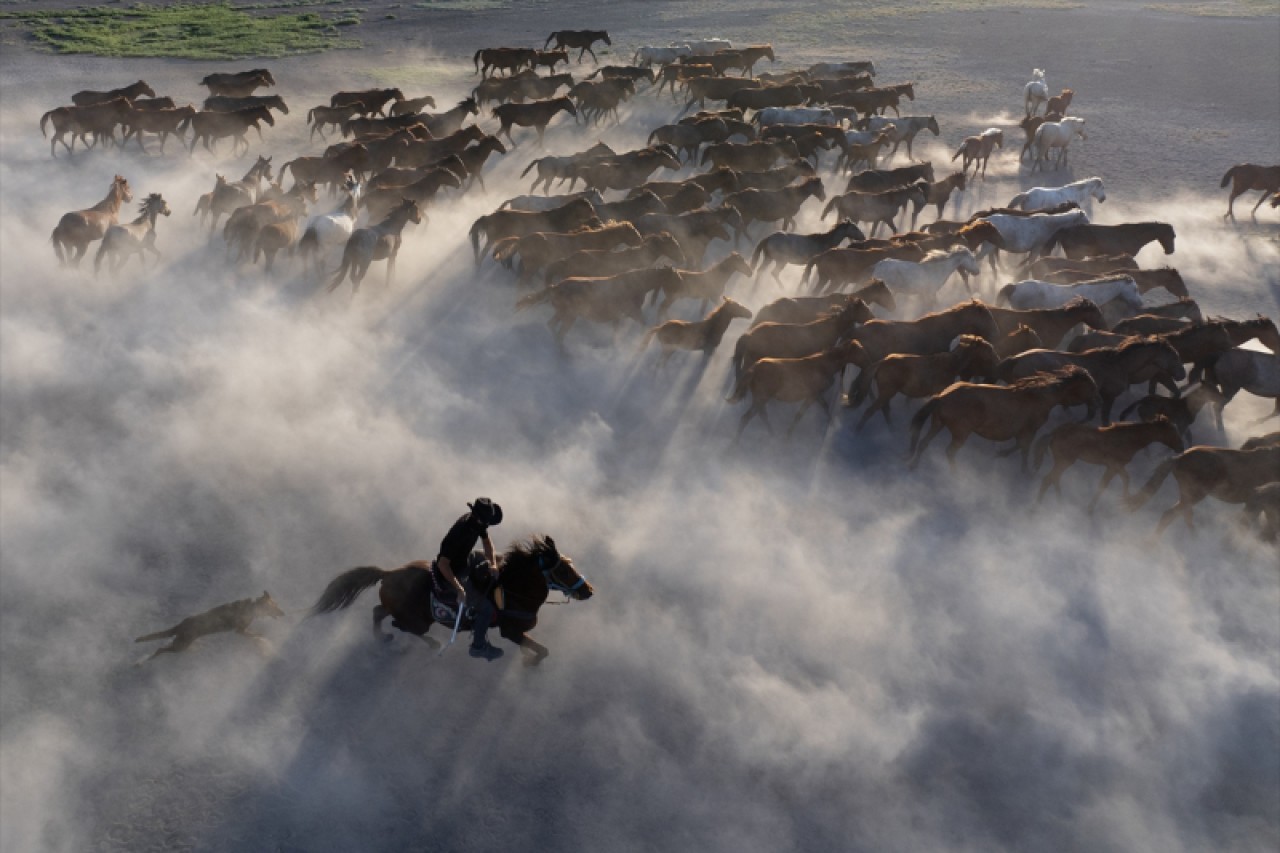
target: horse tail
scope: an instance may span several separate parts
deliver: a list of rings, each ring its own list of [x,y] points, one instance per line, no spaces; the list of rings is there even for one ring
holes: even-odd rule
[[[487,218],[488,217],[482,216],[475,221],[469,230],[469,238],[473,248],[473,253],[478,267],[480,260],[480,249],[479,245],[480,233],[483,228]]]
[[[1230,167],[1220,182],[1220,188],[1224,188],[1227,187],[1233,178],[1234,174],[1240,167],[1239,165]],[[43,129],[43,118],[42,120],[42,131]]]
[[[726,399],[727,402],[734,403],[739,402],[744,399],[754,374],[754,366],[742,372],[737,378],[733,392]]]
[[[638,349],[638,352],[642,353],[647,350],[656,335],[661,327],[662,324],[649,328]]]
[[[542,290],[528,296],[522,298],[517,302],[515,307],[517,312],[521,312],[531,307],[542,303],[550,299],[552,292],[552,287],[547,287]]]
[[[473,62],[475,69],[475,73],[479,73],[480,69],[479,64],[480,56],[484,49],[482,48],[476,51],[473,57]]]
[[[319,249],[319,238],[314,226],[308,226],[302,237],[298,240],[297,249],[305,255]]]
[[[177,631],[177,626],[153,633],[141,636],[135,639],[135,643],[145,642],[167,638],[176,635]]]
[[[1149,480],[1142,490],[1128,498],[1126,505],[1130,511],[1135,511],[1145,505],[1155,493],[1172,470],[1175,463],[1181,456],[1177,455],[1166,459],[1158,466]]]
[[[42,138],[47,137],[46,126],[48,121],[56,110],[50,110],[41,116],[39,124],[42,134]],[[1225,182],[1222,186],[1226,186]]]
[[[59,234],[60,225],[53,230],[50,241],[54,248],[58,260],[61,264],[65,260],[62,243]]]
[[[354,568],[339,575],[330,582],[315,604],[308,610],[308,617],[331,612],[349,607],[363,591],[381,581],[389,572],[377,567],[366,566]]]
[[[335,276],[326,289],[326,292],[331,292],[337,288],[342,282],[348,273],[352,264],[351,253],[344,248],[343,256],[341,264]]]
[[[753,269],[754,270],[758,269],[761,257],[766,250],[767,239],[759,241],[753,252],[750,263]]]
[[[934,413],[940,404],[940,397],[935,395],[929,399],[921,409],[913,416],[910,426],[910,439],[909,454],[914,455],[917,447],[921,431],[924,425]]]
[[[812,270],[816,267],[816,257],[807,263],[802,274],[800,282],[802,286],[808,286],[809,281]]]
[[[1016,289],[1016,284],[1008,284],[1000,289],[997,294],[997,306],[1005,306],[1010,304],[1011,297]]]
[[[1038,252],[1040,257],[1046,257],[1050,256],[1057,246],[1060,245],[1060,239],[1061,231],[1066,229],[1059,229],[1059,231],[1054,232],[1040,248]],[[1064,253],[1066,251],[1064,246]]]
[[[1022,208],[1028,200],[1028,193],[1020,193],[1013,198],[1009,203],[1009,208]]]
[[[537,158],[530,162],[523,171],[520,176],[522,178],[524,177],[540,163],[543,158]]]
[[[951,162],[953,162],[964,154],[966,147],[964,143],[962,143],[955,153],[951,159]]]
[[[313,108],[307,112],[306,121],[309,127],[311,125],[314,123],[314,118],[315,108]]]

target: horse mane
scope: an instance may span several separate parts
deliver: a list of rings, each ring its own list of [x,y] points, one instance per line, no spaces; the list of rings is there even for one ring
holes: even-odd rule
[[[1082,377],[1093,381],[1087,371],[1076,365],[1066,365],[1052,371],[1041,371],[1008,384],[1008,389],[1027,390],[1056,387],[1066,382],[1076,380]]]

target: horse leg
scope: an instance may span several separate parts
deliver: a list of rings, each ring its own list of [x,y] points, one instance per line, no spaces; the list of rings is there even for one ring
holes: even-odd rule
[[[1271,190],[1264,190],[1257,203],[1251,210],[1251,219],[1256,220],[1256,212],[1259,206],[1271,196]]]
[[[523,662],[525,666],[535,666],[548,656],[549,652],[547,648],[530,637],[522,634],[519,644],[521,650],[524,655]]]
[[[1280,398],[1277,398],[1272,412],[1252,422],[1251,425],[1258,425],[1274,417],[1280,417]]]
[[[796,413],[785,435],[785,439],[790,439],[795,429],[803,416],[814,402],[813,398],[809,398],[804,401]]]
[[[952,432],[952,440],[946,451],[946,455],[952,471],[955,471],[957,466],[956,461],[957,454],[967,439],[967,434]]]
[[[759,412],[763,412],[763,406],[760,402],[753,399],[752,404],[740,419],[739,425],[732,445],[736,446],[740,440],[741,436],[750,420]]]
[[[1224,219],[1230,218],[1233,222],[1235,219],[1233,209],[1234,200],[1245,192],[1245,190],[1239,189],[1237,184],[1233,181],[1232,187],[1229,199],[1228,213],[1224,215]]]
[[[1118,475],[1122,477],[1122,482],[1125,499],[1129,499],[1130,479],[1124,467],[1108,467],[1100,481],[1099,485],[1088,507],[1088,511],[1091,515],[1095,510],[1097,504],[1110,482]]]
[[[1051,486],[1053,486],[1057,495],[1061,498],[1060,478],[1070,466],[1072,462],[1058,458],[1055,454],[1053,466],[1043,479],[1036,498],[1036,504],[1040,503]]]
[[[908,464],[909,470],[913,470],[917,467],[924,452],[927,447],[943,428],[944,424],[937,417],[935,414],[931,423],[930,429],[918,445],[914,455],[910,456]]]

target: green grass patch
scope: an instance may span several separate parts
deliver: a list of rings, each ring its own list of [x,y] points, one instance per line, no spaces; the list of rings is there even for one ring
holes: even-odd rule
[[[1280,16],[1280,0],[1217,0],[1216,2],[1170,3],[1156,3],[1148,4],[1143,8],[1156,11],[1180,13],[1203,17],[1249,17]]]
[[[103,6],[64,10],[18,11],[0,13],[0,18],[12,18],[26,26],[37,43],[51,52],[86,54],[121,58],[160,57],[212,60],[225,60],[255,57],[277,57],[361,46],[358,41],[339,37],[339,28],[360,23],[360,9],[342,8],[329,17],[313,12],[271,14],[265,10],[279,6],[308,5],[332,5],[325,0],[285,0],[279,4],[261,3],[250,6],[234,6],[228,3],[203,4]]]
[[[511,8],[512,4],[511,0],[424,0],[415,4],[419,8],[428,10],[449,11],[482,11]]]

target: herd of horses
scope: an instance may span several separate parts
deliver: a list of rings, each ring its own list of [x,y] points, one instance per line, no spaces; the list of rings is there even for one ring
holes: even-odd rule
[[[1094,223],[1089,212],[1108,198],[1101,177],[1017,192],[1008,204],[959,219],[943,219],[948,202],[985,173],[1008,128],[989,128],[964,138],[953,156],[962,166],[946,176],[911,152],[917,134],[942,135],[935,114],[903,115],[899,108],[923,94],[914,83],[880,84],[872,62],[851,60],[756,74],[761,60],[777,61],[771,44],[736,47],[722,39],[638,48],[630,66],[599,66],[576,82],[572,70],[608,32],[557,31],[540,47],[482,47],[472,58],[479,85],[452,108],[437,113],[432,95],[409,98],[397,88],[341,91],[306,113],[312,137],[335,127],[342,140],[282,163],[262,154],[238,181],[220,175],[195,207],[215,235],[220,219],[228,255],[271,266],[278,252],[297,253],[335,289],[350,277],[353,294],[373,262],[385,260],[390,284],[403,236],[443,194],[484,187],[482,174],[493,156],[536,147],[522,174],[533,187],[475,220],[468,234],[477,267],[491,259],[517,276],[517,312],[550,308],[549,327],[562,350],[578,323],[641,325],[643,347],[659,342],[663,366],[682,352],[712,353],[738,319],[750,324],[733,345],[730,402],[746,402],[734,442],[757,417],[771,431],[769,404],[795,404],[789,435],[813,405],[832,418],[831,392],[853,368],[845,407],[867,406],[855,428],[864,430],[878,412],[890,428],[893,399],[922,400],[909,426],[909,462],[914,468],[936,436],[948,431],[950,461],[972,435],[1003,443],[1032,471],[1052,454],[1054,466],[1039,488],[1042,498],[1076,460],[1104,466],[1098,494],[1119,476],[1131,507],[1145,502],[1170,472],[1180,486],[1179,502],[1160,519],[1160,531],[1206,496],[1245,504],[1273,536],[1279,523],[1280,441],[1275,433],[1248,449],[1190,446],[1190,426],[1203,408],[1217,415],[1241,389],[1280,401],[1280,335],[1270,318],[1205,318],[1176,269],[1140,269],[1135,258],[1150,243],[1173,255],[1175,230],[1164,222]],[[210,96],[200,111],[161,98],[143,81],[109,92],[81,92],[40,119],[55,128],[52,144],[102,146],[177,135],[190,149],[232,137],[235,155],[251,148],[246,132],[289,112],[282,97],[253,94],[275,83],[268,69],[204,77]],[[119,212],[134,196],[126,178],[116,176],[100,204],[64,215],[51,236],[58,259],[76,265],[92,242],[103,241],[94,266],[155,254],[157,218],[171,212],[160,193],[148,194],[135,221],[119,224]],[[1029,169],[1066,168],[1068,144],[1086,136],[1070,88],[1052,96],[1039,68],[1024,89],[1023,150]],[[559,151],[586,123],[621,122],[626,103],[641,96],[680,107],[670,122],[650,129],[645,147],[620,152],[601,142],[571,153],[546,153],[546,132],[559,122],[579,129],[554,135]],[[1244,164],[1227,172],[1232,198],[1256,189],[1280,207],[1280,168]],[[1127,464],[1151,443],[1177,451],[1144,488],[1130,497]],[[738,287],[766,273],[792,293],[752,312]],[[321,603],[333,610],[383,576],[365,571]],[[797,218],[811,201],[832,224],[815,233],[795,233]],[[1113,408],[1142,384],[1148,394],[1125,407],[1140,420],[1111,423]],[[1055,411],[1079,406],[1085,418],[1044,431]],[[422,624],[399,611],[388,584],[381,605],[402,625]],[[316,212],[320,191],[340,197],[331,210]],[[1018,279],[1002,287],[983,283],[1004,272]],[[921,212],[932,205],[937,218],[920,225]],[[1256,339],[1269,353],[1241,347]]]

